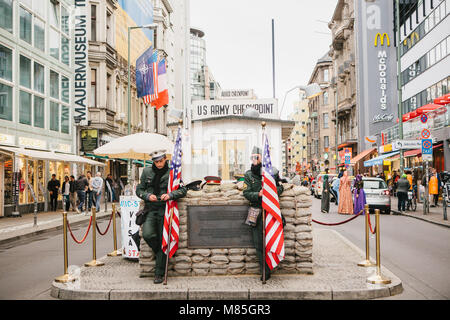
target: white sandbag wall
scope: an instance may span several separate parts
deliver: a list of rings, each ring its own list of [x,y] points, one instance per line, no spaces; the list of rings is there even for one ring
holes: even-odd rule
[[[180,237],[179,248],[173,258],[169,259],[169,276],[197,276],[251,274],[259,274],[259,265],[257,261],[256,250],[252,248],[206,249],[188,249],[187,244],[187,206],[192,205],[247,205],[248,201],[242,195],[243,182],[219,185],[205,185],[201,191],[189,191],[186,197],[178,201],[180,220]],[[274,271],[274,273],[294,273],[309,274],[313,273],[311,221],[311,200],[310,193],[307,188],[290,184],[284,184],[285,190],[280,198],[281,211],[286,220],[286,224],[284,228],[285,250],[285,258]],[[139,263],[141,277],[153,277],[155,264],[153,252],[142,237],[141,229],[141,249]]]

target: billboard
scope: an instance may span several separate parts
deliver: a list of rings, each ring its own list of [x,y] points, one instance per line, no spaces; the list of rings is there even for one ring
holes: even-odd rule
[[[376,135],[380,136],[381,131],[395,125],[398,117],[397,106],[397,72],[395,39],[394,34],[393,1],[375,0],[371,1],[355,1],[355,19],[356,25],[355,32],[356,57],[357,55],[356,69],[357,103],[359,107],[359,147],[361,152],[365,145],[364,137]]]

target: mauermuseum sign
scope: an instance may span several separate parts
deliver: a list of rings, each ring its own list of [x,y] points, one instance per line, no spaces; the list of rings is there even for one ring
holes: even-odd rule
[[[242,116],[243,112],[248,108],[254,108],[260,113],[260,117],[263,118],[278,119],[278,105],[276,99],[253,99],[251,100],[198,100],[192,102],[193,120],[230,116]]]

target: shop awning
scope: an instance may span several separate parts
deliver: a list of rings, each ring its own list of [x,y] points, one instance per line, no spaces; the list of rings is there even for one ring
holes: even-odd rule
[[[366,156],[370,155],[372,153],[378,149],[374,148],[371,148],[366,150],[365,150],[360,153],[351,159],[350,162],[351,165],[355,165],[355,164]]]
[[[437,98],[433,101],[435,104],[444,105],[450,104],[450,93],[447,94]]]
[[[105,164],[89,159],[78,156],[72,154],[58,153],[47,151],[42,151],[22,148],[1,146],[0,149],[16,154],[40,160],[61,161],[63,162],[82,163],[101,166],[105,166]]]
[[[392,152],[384,154],[383,154],[375,158],[368,160],[364,162],[364,167],[370,167],[376,165],[383,165],[383,160],[387,158],[391,157],[399,153],[399,151],[394,151],[396,152]]]
[[[420,115],[424,113],[426,113],[434,110],[443,106],[437,104],[431,103],[433,104],[427,104],[417,109],[416,110],[417,114]]]

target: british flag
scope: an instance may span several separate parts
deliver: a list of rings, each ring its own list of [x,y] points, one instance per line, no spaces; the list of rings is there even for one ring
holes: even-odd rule
[[[262,175],[263,189],[262,206],[265,211],[265,232],[266,236],[265,238],[266,262],[271,270],[277,266],[284,258],[285,254],[284,245],[284,236],[281,213],[276,184],[273,174],[273,170],[270,155],[268,139],[266,135],[264,135],[264,147],[262,163],[263,170]]]
[[[171,233],[169,255],[171,258],[178,248],[179,236],[179,218],[178,205],[176,200],[168,200],[166,206],[164,220],[164,224],[162,244],[162,250],[167,255],[169,239],[169,232]],[[182,146],[181,127],[178,131],[174,149],[169,178],[167,194],[169,194],[173,191],[179,188],[181,180],[181,168]],[[170,223],[172,224],[171,231],[169,231],[170,227]]]

